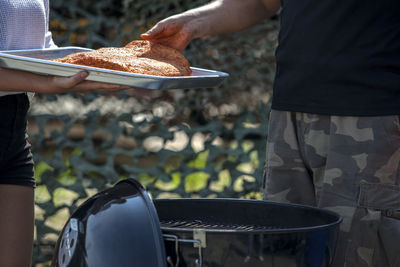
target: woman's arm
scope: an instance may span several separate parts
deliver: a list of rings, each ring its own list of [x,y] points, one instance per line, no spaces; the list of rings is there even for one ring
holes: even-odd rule
[[[88,72],[82,71],[70,77],[65,77],[45,75],[40,75],[29,72],[4,68],[0,67],[0,91],[21,92],[31,92],[49,94],[72,92],[108,91],[113,91],[127,89],[128,87],[113,84],[101,83],[102,82],[84,81],[88,75]]]

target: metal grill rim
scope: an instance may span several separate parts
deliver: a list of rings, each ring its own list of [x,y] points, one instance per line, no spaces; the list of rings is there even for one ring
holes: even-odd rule
[[[160,223],[161,228],[169,228],[190,229],[194,229],[217,230],[229,230],[252,231],[272,230],[276,229],[283,229],[282,227],[274,226],[257,225],[247,224],[235,224],[214,222],[210,222],[199,220],[161,220]]]

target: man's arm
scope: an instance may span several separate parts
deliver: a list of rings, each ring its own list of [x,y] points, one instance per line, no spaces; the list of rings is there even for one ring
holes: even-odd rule
[[[242,30],[254,25],[269,17],[273,16],[280,8],[281,0],[217,0],[198,8],[192,9],[180,14],[172,16],[161,21],[146,33],[140,36],[144,39],[164,44],[178,49],[183,50],[191,40],[202,37],[217,34],[234,32]]]
[[[280,0],[219,0],[202,7],[187,11],[187,15],[192,16],[194,18],[192,23],[197,23],[202,26],[197,29],[194,38],[202,37],[210,35],[240,31],[256,24],[267,18],[271,17],[278,11],[280,4]]]

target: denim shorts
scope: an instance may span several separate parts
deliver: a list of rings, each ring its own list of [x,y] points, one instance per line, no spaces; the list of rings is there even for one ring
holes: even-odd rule
[[[0,184],[8,184],[21,185],[35,187],[34,168],[34,164],[29,142],[27,139],[27,114],[29,107],[29,100],[27,94],[15,94],[0,97]]]

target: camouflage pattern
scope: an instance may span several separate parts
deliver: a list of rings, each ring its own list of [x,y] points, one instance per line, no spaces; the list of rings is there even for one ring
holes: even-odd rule
[[[280,111],[273,110],[270,115],[266,165],[264,177],[264,198],[273,201],[296,203],[321,207],[337,212],[343,217],[333,267],[369,267],[373,266],[386,267],[396,267],[400,266],[400,201],[400,129],[399,116],[368,117],[332,116]]]

